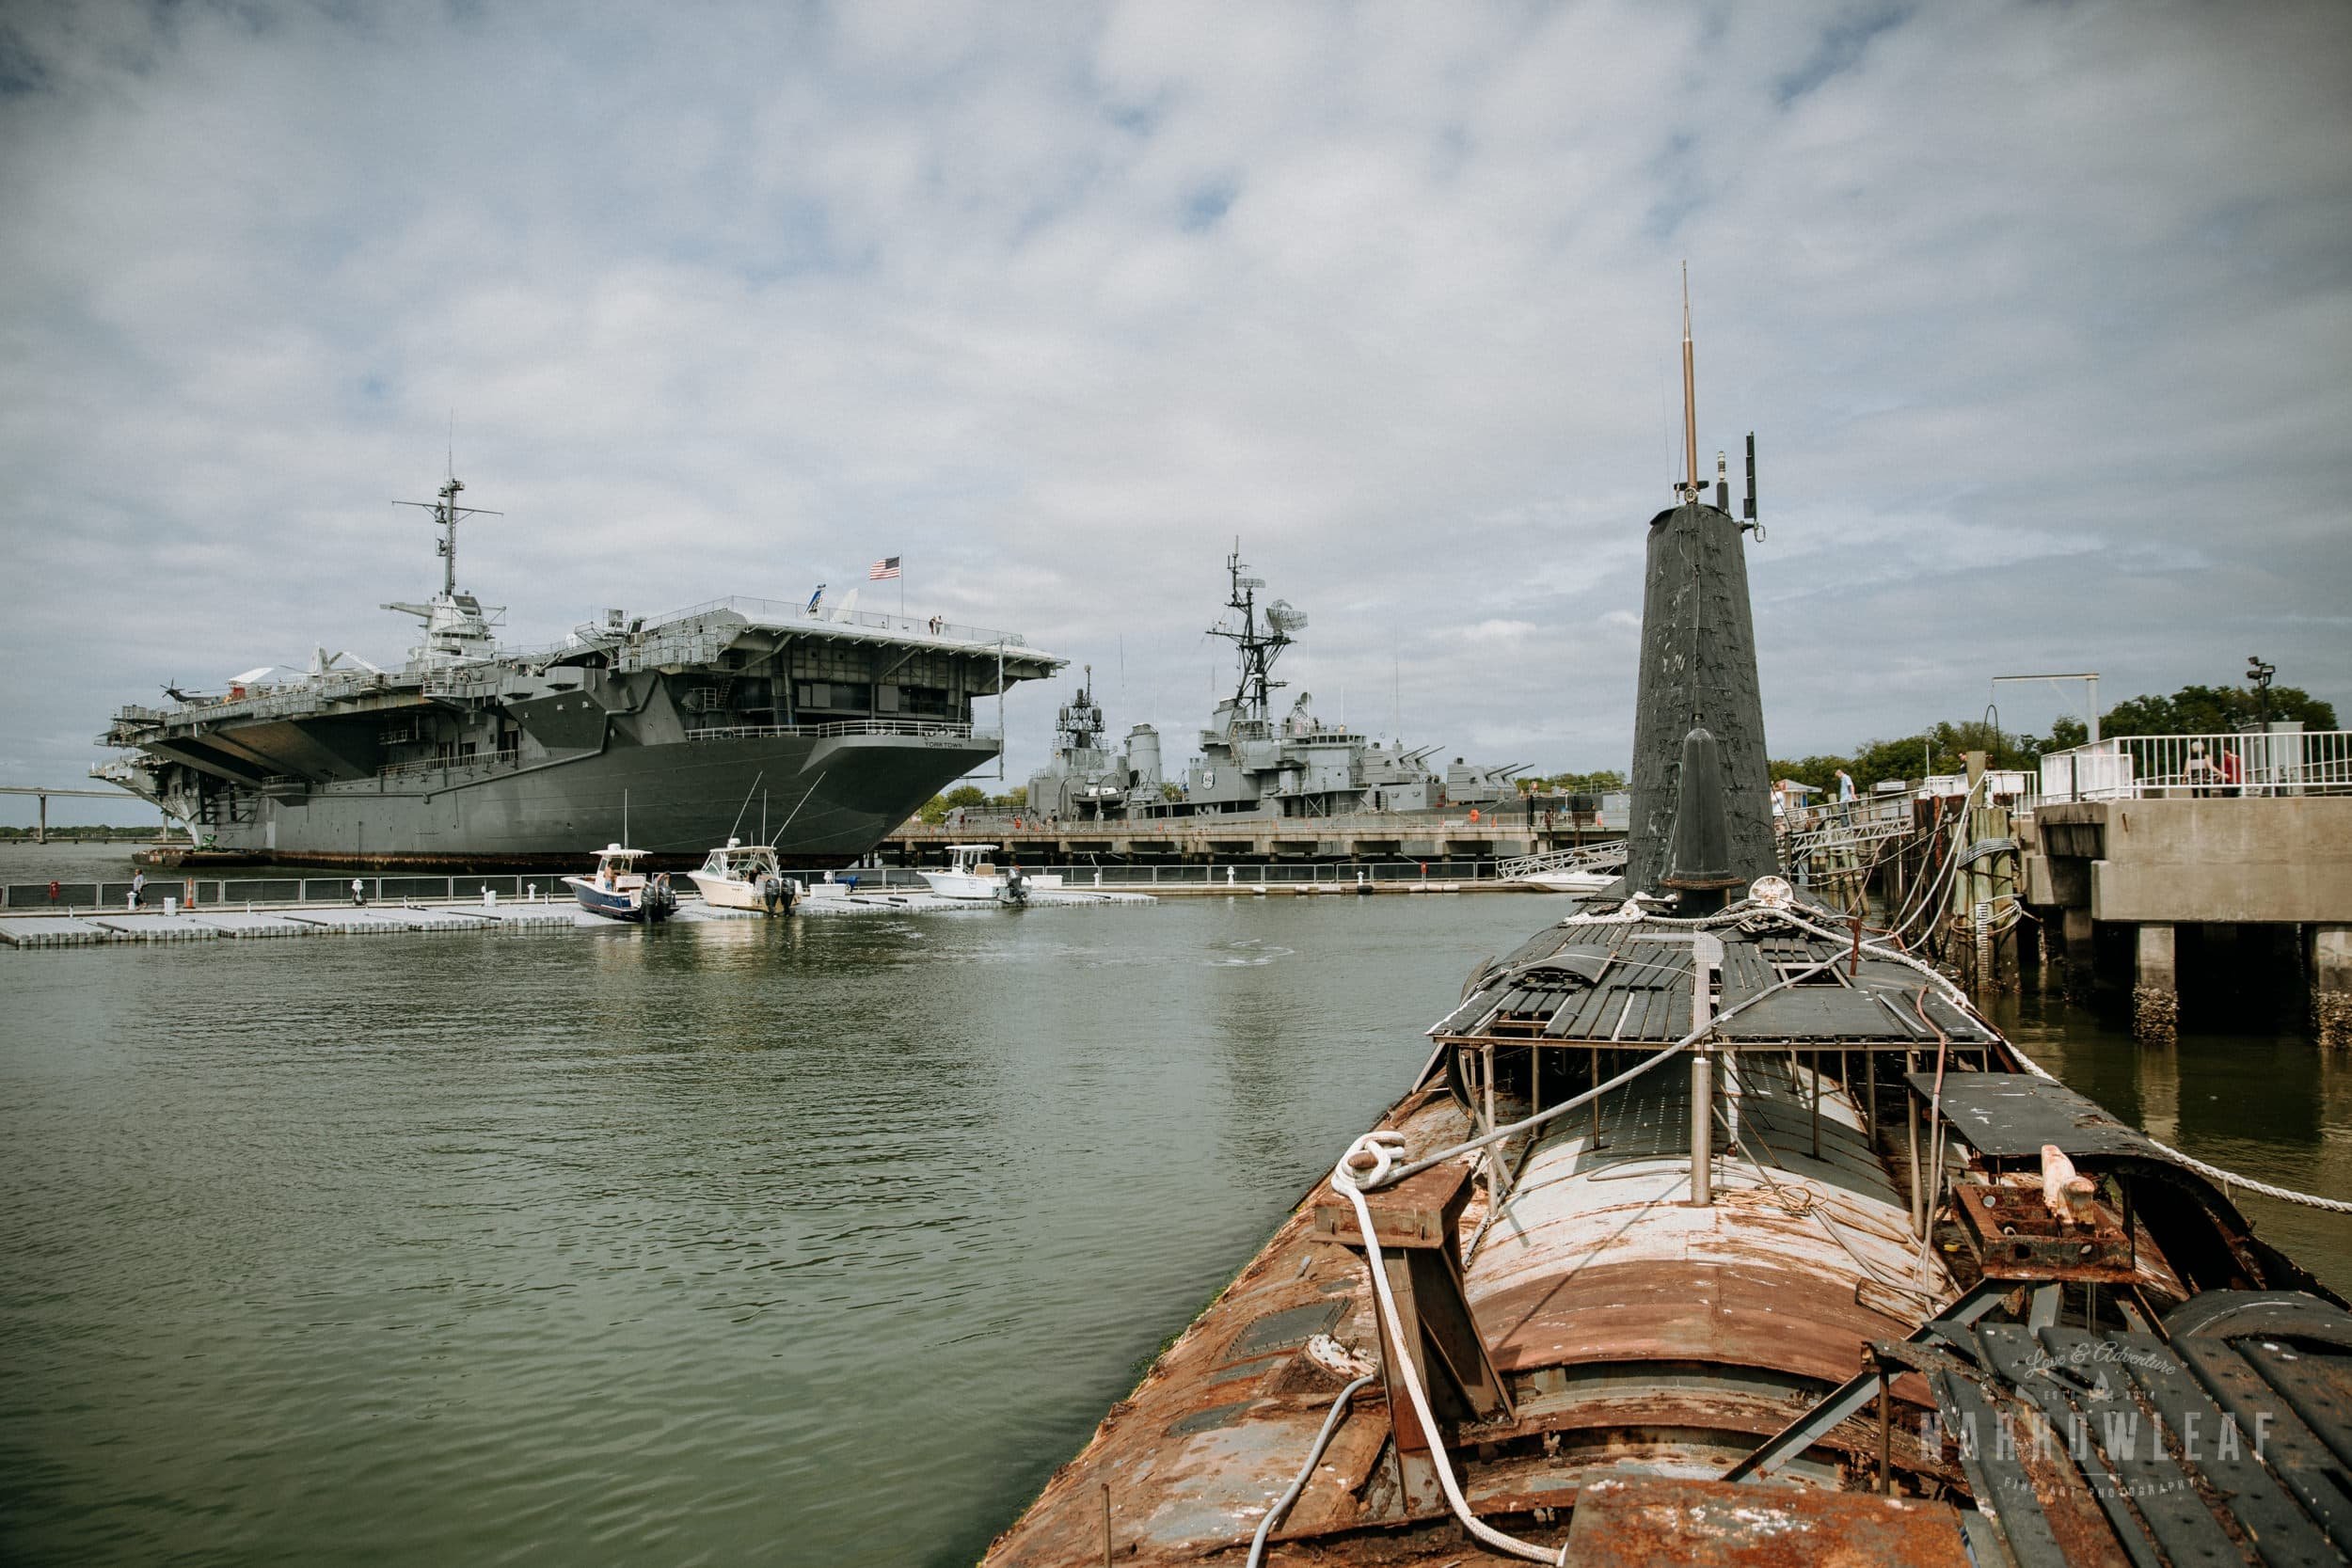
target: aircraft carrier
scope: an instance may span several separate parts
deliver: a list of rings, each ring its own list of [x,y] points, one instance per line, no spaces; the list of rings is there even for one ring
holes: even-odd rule
[[[257,669],[209,693],[168,688],[172,707],[123,706],[99,741],[130,753],[91,771],[150,800],[186,827],[199,850],[293,863],[465,868],[578,865],[590,848],[625,838],[666,864],[693,863],[734,832],[774,842],[786,864],[818,867],[852,863],[934,793],[998,753],[1000,738],[974,727],[974,704],[1064,666],[1010,633],[859,610],[815,594],[805,604],[735,597],[649,619],[612,610],[548,649],[503,649],[494,636],[501,613],[457,587],[455,542],[463,483],[452,476],[432,504],[445,572],[440,593],[425,603],[385,606],[420,618],[423,636],[397,673],[320,648],[305,673]]]

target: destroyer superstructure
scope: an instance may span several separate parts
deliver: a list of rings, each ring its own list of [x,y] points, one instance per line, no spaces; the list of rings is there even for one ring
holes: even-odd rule
[[[1306,614],[1284,600],[1258,602],[1265,584],[1241,561],[1238,545],[1225,562],[1229,579],[1228,615],[1207,633],[1233,643],[1239,672],[1232,693],[1218,702],[1180,784],[1162,779],[1160,736],[1151,724],[1135,724],[1120,752],[1111,752],[1106,721],[1089,677],[1060,710],[1050,759],[1028,782],[1025,804],[1037,813],[1070,820],[1184,816],[1327,818],[1366,814],[1431,813],[1518,799],[1518,766],[1475,766],[1456,757],[1440,777],[1427,766],[1437,744],[1411,749],[1315,715],[1311,693],[1299,692],[1285,714],[1276,715],[1274,693],[1288,684],[1273,676],[1275,663],[1309,622]]]
[[[1407,752],[1399,741],[1392,749],[1341,722],[1328,722],[1313,714],[1311,694],[1302,691],[1278,720],[1272,694],[1287,683],[1273,678],[1274,664],[1309,623],[1307,615],[1281,598],[1259,608],[1257,596],[1266,584],[1242,562],[1237,546],[1228,559],[1229,615],[1209,632],[1234,644],[1239,675],[1232,695],[1222,700],[1198,738],[1200,752],[1188,769],[1184,794],[1195,814],[1248,814],[1288,816],[1329,816],[1365,811],[1420,812],[1454,801],[1424,764],[1437,746]],[[1462,778],[1487,786],[1480,800],[1496,799],[1496,785],[1517,794],[1508,778],[1515,768],[1462,770]]]
[[[155,802],[201,846],[294,863],[385,865],[576,865],[582,847],[613,837],[627,817],[635,845],[662,865],[692,863],[742,822],[794,865],[848,864],[938,790],[998,753],[998,738],[974,727],[974,703],[1062,667],[1015,634],[830,605],[728,597],[654,618],[610,610],[548,649],[501,649],[494,634],[499,613],[458,587],[454,549],[463,484],[453,476],[433,504],[445,580],[429,603],[387,606],[421,617],[423,636],[397,673],[321,648],[301,674],[258,669],[210,694],[171,689],[173,707],[124,706],[100,740],[131,755],[92,770]]]

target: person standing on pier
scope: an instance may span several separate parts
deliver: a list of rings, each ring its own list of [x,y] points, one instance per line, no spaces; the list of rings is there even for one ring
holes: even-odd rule
[[[1846,769],[1840,768],[1835,770],[1840,816],[1850,818],[1857,797],[1855,783]]]
[[[2204,741],[2200,739],[2190,742],[2185,771],[2192,798],[2205,798],[2215,794],[2214,784],[2219,773],[2207,753]]]
[[[130,905],[133,909],[138,909],[142,904],[146,879],[143,870],[135,873],[131,887]]]

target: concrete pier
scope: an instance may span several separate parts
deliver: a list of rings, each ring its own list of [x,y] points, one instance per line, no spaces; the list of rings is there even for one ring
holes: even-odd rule
[[[2171,1041],[2179,1028],[2183,928],[2187,927],[2192,977],[2268,966],[2295,971],[2280,954],[2310,952],[2311,1021],[2323,1042],[2352,1046],[2352,795],[2143,797],[2042,803],[2022,830],[2027,902],[2064,937],[2067,990],[2079,998],[2090,990],[2092,949],[2101,929],[2132,931],[2134,1027],[2140,1038]]]
[[[2134,1036],[2145,1044],[2171,1045],[2177,1040],[2179,1009],[2175,933],[2171,924],[2141,923],[2136,933],[2135,981],[2132,996]]]

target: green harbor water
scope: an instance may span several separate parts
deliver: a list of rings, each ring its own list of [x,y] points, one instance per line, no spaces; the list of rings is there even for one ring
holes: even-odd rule
[[[1420,1031],[1452,1004],[1466,970],[1564,911],[1550,898],[1179,900],[1148,907],[728,923],[645,931],[353,938],[0,954],[0,1560],[14,1563],[968,1563],[1426,1056]],[[2352,1193],[2352,1068],[2294,1037],[2192,1035],[2171,1052],[2142,1053],[2087,1015],[2029,1000],[2003,1010],[2022,1046],[2109,1107],[2206,1158],[2296,1186]],[[2262,1227],[2342,1289],[2352,1286],[2352,1226],[2257,1204]]]

